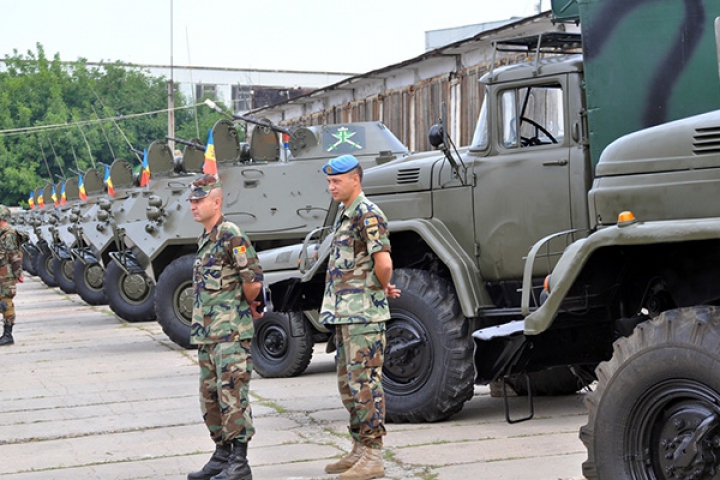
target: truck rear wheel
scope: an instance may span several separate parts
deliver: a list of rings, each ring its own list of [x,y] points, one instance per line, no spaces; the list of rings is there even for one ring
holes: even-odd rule
[[[469,330],[468,320],[462,315],[455,291],[450,282],[426,271],[403,269],[394,271],[394,283],[403,292],[398,299],[389,299],[391,319],[387,324],[385,358],[383,369],[383,384],[386,400],[386,419],[393,422],[431,422],[445,419],[461,410],[465,402],[473,396],[474,386],[473,344]]]
[[[583,473],[587,479],[612,480],[713,479],[720,468],[720,377],[717,370],[720,363],[720,307],[700,306],[666,311],[653,320],[638,326],[632,335],[616,342],[612,358],[597,368],[598,382],[596,390],[587,396],[588,423],[580,429],[580,437],[588,451],[588,458],[583,465]]]
[[[44,252],[41,249],[36,256],[35,261],[35,268],[39,277],[49,287],[57,287],[58,284],[55,278],[54,270],[53,257],[50,251]]]
[[[155,300],[155,311],[157,319],[166,335],[175,343],[184,348],[194,348],[190,342],[193,302],[193,288],[192,274],[195,255],[189,254],[176,259],[167,266],[159,277],[156,287]]]
[[[276,312],[266,312],[262,318],[255,320],[255,331],[251,347],[254,370],[266,378],[284,378],[293,377],[301,374],[305,371],[311,360],[313,351],[313,331],[301,312],[293,312],[288,314]],[[293,337],[293,331],[297,335]]]
[[[144,274],[126,274],[115,261],[111,261],[107,267],[103,281],[103,290],[108,299],[108,304],[114,313],[123,319],[129,322],[149,321],[155,319],[154,302],[155,287],[149,284]]]
[[[108,301],[103,289],[104,268],[98,262],[86,262],[76,259],[73,266],[73,279],[77,293],[84,301],[90,305],[106,305]]]
[[[35,267],[34,261],[36,257],[38,252],[36,249],[32,249],[32,250],[24,248],[23,251],[23,260],[22,265],[24,270],[30,275],[35,276],[37,275],[37,271]]]
[[[53,258],[53,270],[55,273],[55,278],[61,290],[66,293],[71,294],[76,292],[76,288],[73,279],[72,271],[73,267],[73,263],[72,259]]]

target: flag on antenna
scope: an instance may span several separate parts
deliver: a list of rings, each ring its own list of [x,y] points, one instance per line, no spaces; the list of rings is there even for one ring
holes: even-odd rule
[[[107,187],[108,194],[111,196],[115,196],[114,186],[111,177],[110,171],[110,167],[107,165],[105,165],[105,171],[104,180],[103,180]]]
[[[58,207],[59,205],[59,201],[56,190],[55,186],[53,185],[52,189],[51,198],[53,201],[55,207]]]
[[[143,187],[149,184],[151,174],[149,164],[148,162],[147,149],[143,149],[143,159],[140,180],[140,186]]]
[[[32,190],[29,195],[28,203],[31,210],[35,208],[34,192]]]
[[[61,190],[60,201],[60,205],[65,205],[67,201],[66,188],[66,182],[63,182],[62,185]]]
[[[83,176],[79,173],[79,180],[78,184],[79,194],[80,199],[84,201],[88,199],[87,194],[84,184]]]
[[[208,174],[212,174],[217,175],[217,166],[214,143],[213,135],[212,130],[210,130],[207,144],[204,155],[203,173]]]
[[[40,208],[43,208],[44,206],[44,193],[42,187],[39,191],[38,195],[37,202]]]

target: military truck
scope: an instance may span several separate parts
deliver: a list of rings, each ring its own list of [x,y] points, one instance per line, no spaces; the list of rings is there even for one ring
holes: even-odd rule
[[[294,128],[290,130],[261,121],[253,130],[249,144],[241,143],[234,123],[228,119],[220,119],[213,128],[213,138],[219,176],[224,186],[224,212],[227,218],[235,223],[249,235],[258,250],[298,243],[313,229],[322,224],[326,215],[328,200],[326,182],[319,170],[329,158],[352,151],[365,166],[377,165],[409,155],[407,148],[380,122],[367,122]],[[178,197],[163,202],[157,201],[148,208],[146,221],[125,223],[120,234],[127,249],[111,254],[117,266],[127,274],[145,275],[146,295],[133,306],[150,320],[156,316],[165,333],[176,343],[189,348],[190,326],[192,307],[192,264],[201,227],[193,221],[185,189]],[[284,161],[279,138],[281,132],[289,135],[290,156]],[[105,292],[119,287],[120,279],[109,281],[106,273]],[[237,116],[242,122],[248,117]]]
[[[716,65],[709,70],[707,59],[716,57],[712,21],[717,15],[717,2],[693,2],[693,6],[671,1],[621,2],[580,1],[580,6],[591,12],[581,21],[582,37],[562,29],[532,38],[510,38],[496,43],[495,60],[505,55],[525,55],[530,61],[491,70],[479,81],[485,97],[471,146],[455,149],[441,126],[431,129],[431,142],[444,152],[414,155],[367,170],[363,183],[364,191],[388,215],[395,270],[394,281],[404,294],[389,301],[392,319],[388,322],[384,372],[387,418],[396,422],[438,421],[454,415],[472,397],[474,380],[484,383],[503,378],[522,394],[568,394],[594,381],[593,364],[583,361],[612,344],[593,340],[610,325],[584,323],[580,330],[559,328],[545,350],[526,344],[525,350],[475,348],[472,333],[487,327],[501,326],[492,330],[495,337],[511,329],[522,316],[522,290],[528,312],[539,306],[543,281],[559,258],[549,254],[528,266],[523,259],[538,240],[547,238],[542,251],[562,250],[565,238],[583,238],[598,220],[587,194],[598,174],[605,177],[607,199],[634,173],[643,174],[641,167],[667,179],[667,165],[652,162],[618,163],[594,170],[607,144],[629,132],[720,107]],[[293,315],[320,308],[327,255],[321,248],[318,262],[300,277],[283,280],[270,286],[273,309]],[[527,365],[527,357],[550,353],[565,359],[555,365]],[[579,6],[573,2],[553,2],[559,19],[575,20],[570,12]],[[589,299],[578,292],[577,309],[566,317],[565,327]],[[666,207],[660,187],[646,193]],[[639,148],[625,154],[643,158]],[[614,266],[627,265],[625,258],[617,258]],[[512,369],[496,370],[509,361]],[[711,137],[713,129],[699,131]],[[653,284],[644,293],[658,291]],[[679,151],[666,146],[668,154]],[[694,170],[698,177],[707,172]]]
[[[717,61],[720,56],[720,5],[714,1],[677,3],[668,1],[640,2],[609,17],[602,2],[580,2],[578,16],[584,33],[584,51],[595,52],[594,62],[601,62],[609,43],[607,28],[620,41],[638,36],[633,28],[643,30],[649,41],[663,39],[653,47],[657,53],[640,66],[656,81],[641,99],[645,104],[643,111],[665,114],[658,125],[622,136],[601,151],[587,203],[590,234],[560,249],[547,246],[550,241],[567,236],[562,232],[539,241],[530,249],[525,268],[521,306],[524,320],[476,332],[476,363],[487,367],[477,373],[480,381],[541,370],[571,367],[594,370],[598,384],[586,400],[589,417],[579,434],[589,453],[582,470],[587,479],[713,479],[718,477],[720,434],[720,382],[716,370],[720,356],[720,293],[717,288],[716,262],[720,240],[720,209],[714,197],[720,192],[720,86]],[[550,256],[558,263],[546,279],[540,308],[532,309],[531,271]],[[631,18],[643,20],[641,27]]]

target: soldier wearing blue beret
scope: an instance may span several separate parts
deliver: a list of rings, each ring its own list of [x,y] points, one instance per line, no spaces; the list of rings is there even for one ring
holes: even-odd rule
[[[342,401],[349,413],[349,431],[354,443],[352,451],[336,462],[326,465],[326,473],[340,473],[340,480],[365,480],[384,476],[384,464],[382,454],[383,436],[386,432],[384,425],[385,401],[382,385],[382,372],[385,344],[385,323],[390,317],[387,298],[399,297],[400,291],[390,282],[393,271],[386,217],[382,211],[363,194],[361,186],[363,171],[358,161],[353,155],[343,155],[330,160],[322,169],[327,176],[330,192],[334,200],[340,202],[343,208],[338,218],[327,270],[325,291],[321,313],[321,321],[335,332],[337,381]]]

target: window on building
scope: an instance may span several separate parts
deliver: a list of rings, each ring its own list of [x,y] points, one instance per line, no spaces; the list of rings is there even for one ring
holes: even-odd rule
[[[201,101],[208,98],[212,100],[217,100],[217,86],[214,84],[196,84],[196,97],[197,101]]]
[[[231,93],[233,105],[233,110],[236,112],[244,112],[252,109],[252,87],[248,85],[233,85]]]

